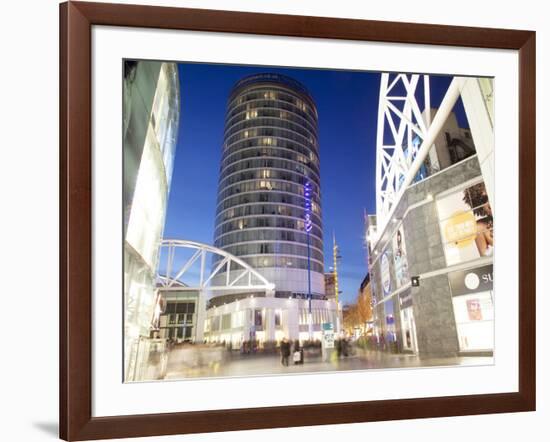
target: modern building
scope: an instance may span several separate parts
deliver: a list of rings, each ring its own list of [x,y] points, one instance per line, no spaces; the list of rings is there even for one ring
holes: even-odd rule
[[[385,348],[400,352],[439,357],[462,355],[492,355],[494,346],[493,322],[494,308],[493,278],[494,224],[491,203],[492,176],[490,154],[494,149],[490,142],[492,135],[491,98],[480,93],[488,88],[486,79],[467,79],[463,88],[463,99],[469,124],[475,117],[477,126],[473,137],[468,128],[459,128],[454,115],[451,111],[434,138],[434,143],[424,163],[438,166],[419,171],[411,182],[401,189],[391,208],[391,214],[382,225],[374,214],[367,217],[367,234],[375,333]],[[489,123],[480,126],[479,119]],[[432,120],[435,111],[429,112]]]
[[[162,297],[162,312],[158,320],[158,337],[176,342],[190,342],[195,343],[197,339],[199,300],[200,295],[199,291],[177,290],[164,291],[159,287]]]
[[[124,160],[124,289],[125,311],[124,323],[125,339],[124,352],[126,381],[155,378],[154,366],[146,362],[152,352],[162,352],[163,343],[152,338],[151,333],[158,318],[160,298],[156,289],[156,275],[160,243],[162,236],[178,131],[180,98],[177,64],[171,63],[126,60],[124,74],[123,150]]]
[[[231,341],[237,345],[244,340],[275,341],[284,337],[303,340],[321,338],[323,322],[337,323],[337,305],[325,296],[320,167],[317,125],[317,112],[314,100],[303,85],[288,77],[277,74],[266,73],[245,77],[233,87],[228,100],[218,190],[214,245],[242,259],[275,285],[274,292],[212,294],[209,300],[205,330],[205,339]],[[217,277],[224,279],[224,273],[232,269],[226,269]],[[219,265],[217,257],[211,265]]]

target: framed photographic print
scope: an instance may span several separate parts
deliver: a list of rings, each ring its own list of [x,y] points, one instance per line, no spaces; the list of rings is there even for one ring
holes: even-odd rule
[[[61,272],[60,437],[77,440],[282,427],[535,410],[535,32],[129,5],[70,2],[60,5]]]

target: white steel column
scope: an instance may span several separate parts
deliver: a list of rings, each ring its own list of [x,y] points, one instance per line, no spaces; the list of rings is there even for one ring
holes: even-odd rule
[[[485,78],[481,79],[473,78],[467,78],[465,82],[461,95],[473,140],[478,158],[490,204],[494,208],[494,149],[493,112],[493,79]]]
[[[195,343],[202,343],[204,340],[204,329],[206,317],[206,301],[207,295],[204,290],[199,290],[199,296],[197,302],[197,311],[195,329]]]
[[[266,308],[265,313],[266,328],[265,339],[267,341],[275,341],[275,309],[273,308]]]

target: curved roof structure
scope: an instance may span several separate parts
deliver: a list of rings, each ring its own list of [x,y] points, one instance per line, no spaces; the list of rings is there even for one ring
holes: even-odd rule
[[[273,290],[276,286],[244,261],[228,252],[207,244],[188,240],[166,239],[161,242],[161,253],[166,253],[166,259],[164,273],[158,277],[160,290],[194,291],[201,290],[215,291],[252,290]],[[191,256],[180,262],[176,259],[176,251],[185,249],[192,251]],[[198,281],[194,283],[184,282],[185,276],[190,273],[192,268],[198,272]],[[221,258],[211,270],[207,265],[207,254],[216,255]],[[224,271],[223,284],[212,285],[214,277]]]

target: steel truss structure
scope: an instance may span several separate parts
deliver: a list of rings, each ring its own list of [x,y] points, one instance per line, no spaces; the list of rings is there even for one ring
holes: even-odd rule
[[[397,196],[407,174],[418,151],[420,142],[425,139],[427,130],[430,124],[429,118],[430,113],[426,112],[426,121],[423,116],[417,98],[419,86],[423,83],[423,102],[425,110],[430,108],[430,101],[429,76],[382,73],[381,78],[378,117],[376,175],[377,203],[377,220],[380,225],[385,225],[387,215],[390,211],[393,205],[397,203]]]
[[[396,206],[404,191],[413,181],[429,153],[435,139],[452,110],[467,80],[463,77],[454,77],[433,119],[431,118],[430,85],[429,75],[409,74],[400,73],[396,74],[384,73],[381,76],[378,114],[377,133],[376,181],[377,231],[381,233],[392,216]],[[437,170],[439,166],[434,155],[430,162],[432,169]],[[423,106],[424,112],[420,111]]]
[[[211,292],[218,291],[233,291],[237,290],[248,291],[274,291],[275,285],[271,283],[257,271],[244,261],[233,255],[221,249],[205,244],[193,241],[186,240],[164,239],[161,244],[161,254],[166,253],[165,270],[163,274],[159,273],[158,278],[161,291],[207,291]],[[198,261],[198,283],[187,284],[184,280],[186,275],[190,274],[192,270],[196,271]],[[191,256],[180,263],[177,262],[177,250],[194,250]],[[220,257],[221,259],[214,267],[210,269],[210,261],[207,265],[207,255]],[[196,274],[191,279],[196,280]],[[223,274],[223,278],[219,277]]]

